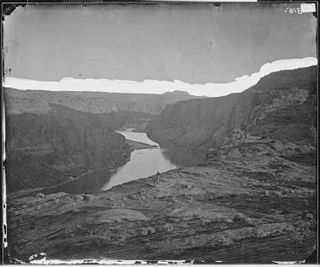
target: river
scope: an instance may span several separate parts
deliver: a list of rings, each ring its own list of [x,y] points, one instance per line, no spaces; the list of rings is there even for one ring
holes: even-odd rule
[[[111,171],[107,169],[95,170],[87,172],[76,179],[65,184],[43,190],[43,192],[47,194],[59,192],[65,192],[74,194],[104,191],[109,189],[117,185],[134,180],[147,177],[155,174],[158,172],[163,172],[181,167],[194,165],[201,162],[199,155],[175,149],[168,149],[160,147],[157,143],[148,138],[146,133],[133,132],[132,129],[128,129],[121,131],[116,131],[120,134],[124,136],[127,140],[131,140],[151,145],[155,145],[158,147],[135,150],[131,153],[130,160],[122,166],[116,169]]]
[[[178,166],[172,163],[168,157],[166,157],[166,149],[160,148],[158,144],[149,139],[146,133],[141,133],[133,132],[132,129],[128,129],[124,131],[116,131],[126,137],[126,139],[140,142],[145,143],[151,145],[157,145],[158,147],[154,148],[142,149],[136,150],[131,153],[130,160],[124,165],[118,168],[117,172],[112,176],[107,184],[103,188],[103,190],[107,190],[113,187],[113,186],[137,179],[147,177],[155,174],[158,172],[164,172],[173,169],[177,168]]]

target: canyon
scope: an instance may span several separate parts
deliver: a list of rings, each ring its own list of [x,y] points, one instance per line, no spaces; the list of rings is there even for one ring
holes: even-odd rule
[[[31,254],[45,252],[49,259],[80,259],[84,258],[134,260],[180,260],[212,263],[219,261],[230,263],[271,263],[275,261],[303,261],[316,249],[317,229],[317,172],[316,168],[317,112],[317,67],[275,72],[263,78],[254,86],[241,93],[215,98],[194,99],[168,103],[158,112],[149,111],[150,118],[145,125],[148,136],[164,147],[177,146],[185,149],[186,153],[201,152],[204,160],[195,166],[183,167],[122,184],[103,192],[75,194],[60,192],[52,194],[39,193],[36,188],[29,187],[27,194],[21,187],[8,194],[8,246],[9,261],[13,263],[17,258],[27,263]],[[56,156],[75,161],[88,150],[92,149],[89,157],[83,161],[98,167],[100,157],[105,157],[102,162],[111,161],[116,154],[126,162],[131,148],[113,130],[133,122],[126,118],[133,110],[120,110],[126,113],[95,113],[64,106],[59,103],[44,104],[37,115],[32,114],[32,123],[27,121],[25,110],[29,107],[18,108],[13,105],[23,100],[10,100],[14,115],[8,117],[6,122],[19,129],[11,137],[8,133],[8,160],[20,158],[14,152],[29,145],[36,148],[35,152],[27,150],[28,156],[35,160],[42,148],[47,153],[45,129],[59,129],[52,139],[67,147]],[[62,125],[75,133],[81,133],[86,138],[66,137]],[[57,123],[42,124],[42,116],[57,116]],[[30,170],[30,176],[39,168],[30,169],[32,162],[23,166],[18,177],[24,180],[22,170]],[[120,114],[127,115],[110,121],[122,122],[106,128],[109,116],[116,118]],[[81,117],[81,123],[75,119],[73,127],[68,126],[74,112]],[[43,163],[55,168],[57,161]],[[101,142],[112,149],[104,149]],[[53,140],[49,148],[56,147]],[[144,108],[135,112],[146,112]],[[121,153],[115,150],[121,146]],[[32,140],[24,139],[29,135]],[[85,131],[78,127],[86,127]]]
[[[142,132],[149,121],[154,118],[168,103],[195,97],[182,92],[169,92],[162,95],[145,95],[105,93],[73,92],[57,92],[29,90],[23,91],[10,88],[5,88],[4,92],[6,109],[7,158],[6,162],[7,186],[9,191],[14,191],[25,189],[47,187],[67,182],[90,170],[99,169],[112,169],[120,166],[128,161],[132,150],[123,137],[113,131],[119,128],[135,127]]]

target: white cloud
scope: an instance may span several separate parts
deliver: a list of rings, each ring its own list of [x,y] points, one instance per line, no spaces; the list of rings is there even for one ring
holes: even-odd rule
[[[308,58],[296,59],[279,60],[271,63],[267,63],[262,66],[258,72],[251,75],[246,75],[236,78],[232,83],[219,83],[191,84],[179,80],[169,81],[147,80],[140,82],[125,80],[93,79],[77,79],[69,77],[64,78],[59,82],[54,82],[38,81],[13,77],[6,77],[3,86],[24,90],[28,89],[58,91],[91,91],[106,92],[129,93],[146,93],[161,94],[165,92],[177,90],[186,91],[191,94],[200,96],[203,95],[211,97],[223,96],[228,94],[241,92],[254,85],[263,77],[271,73],[276,71],[293,69],[311,66],[317,64],[317,59],[313,57],[306,57]]]

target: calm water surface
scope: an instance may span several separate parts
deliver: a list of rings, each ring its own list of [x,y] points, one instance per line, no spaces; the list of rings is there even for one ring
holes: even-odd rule
[[[146,133],[140,133],[132,132],[132,129],[128,129],[124,131],[117,131],[128,139],[152,145],[158,145],[158,148],[143,149],[132,151],[130,159],[126,164],[119,168],[117,172],[111,177],[108,183],[106,183],[102,190],[107,190],[117,185],[133,180],[150,176],[155,174],[159,171],[160,172],[164,172],[178,167],[177,165],[172,163],[169,158],[165,156],[166,149],[160,148],[158,144],[151,140],[147,137]]]
[[[159,144],[149,139],[146,133],[141,133],[133,132],[132,129],[127,129],[122,131],[116,131],[126,137],[126,139],[140,142],[152,145],[157,145],[158,147],[154,148],[142,149],[133,151],[131,154],[130,160],[124,165],[112,171],[105,169],[90,171],[82,175],[77,179],[54,188],[46,189],[43,192],[47,194],[59,192],[64,192],[78,194],[88,192],[97,192],[107,190],[117,185],[137,179],[147,177],[155,174],[158,172],[163,172],[174,169],[179,167],[195,165],[201,162],[200,156],[176,149],[160,148]]]

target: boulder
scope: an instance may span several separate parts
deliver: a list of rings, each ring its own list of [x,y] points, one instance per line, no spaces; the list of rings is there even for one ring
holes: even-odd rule
[[[82,197],[83,195],[83,200],[87,201],[88,202],[92,201],[94,198],[95,197],[91,194],[83,194]]]

